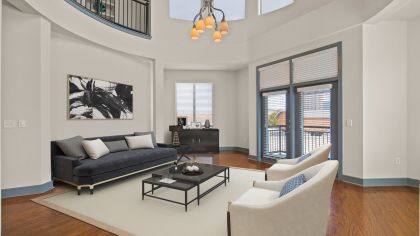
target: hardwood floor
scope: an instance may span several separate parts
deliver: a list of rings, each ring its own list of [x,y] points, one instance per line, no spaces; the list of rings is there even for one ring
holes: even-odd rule
[[[395,235],[414,236],[419,234],[419,192],[417,188],[403,187],[364,188],[337,181],[334,185],[331,203],[331,213],[328,231],[328,235],[385,235]],[[32,202],[31,199],[42,195],[36,195],[12,198],[2,200],[2,235],[34,235],[76,235],[113,235],[103,230],[68,216]],[[265,170],[269,165],[248,160],[246,155],[235,152],[223,152],[215,155],[197,155],[198,160],[204,163],[208,162],[235,167]],[[57,184],[55,189],[45,194],[56,193],[66,191],[68,185]]]

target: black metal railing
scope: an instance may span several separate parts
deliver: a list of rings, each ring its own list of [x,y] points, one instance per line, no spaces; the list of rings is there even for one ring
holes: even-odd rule
[[[279,157],[283,157],[286,155],[287,147],[287,129],[283,124],[278,126],[272,126],[268,127],[266,135],[266,142],[265,153],[270,156]],[[331,131],[330,127],[320,126],[304,126],[303,131],[302,138],[303,142],[302,145],[303,153],[307,153],[323,145],[331,142]]]
[[[150,0],[66,0],[72,2],[83,9],[98,16],[103,19],[119,27],[137,32],[145,35],[150,37]]]

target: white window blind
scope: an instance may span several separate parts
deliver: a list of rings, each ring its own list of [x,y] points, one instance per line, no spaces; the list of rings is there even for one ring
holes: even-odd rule
[[[213,87],[211,83],[196,83],[195,86],[195,122],[199,122],[203,125],[207,119],[212,123],[212,87]]]
[[[278,63],[268,66],[259,69],[260,75],[260,90],[282,86],[291,84],[290,83],[290,66],[289,61],[286,61]]]
[[[338,47],[331,48],[321,51],[300,57],[292,60],[293,66],[293,77],[294,83],[297,83],[324,79],[333,78],[338,77]]]
[[[204,124],[205,120],[209,120],[212,125],[212,117],[213,85],[212,83],[176,83],[176,117],[183,117],[187,118],[187,125],[189,125],[193,122],[201,122],[202,126]]]

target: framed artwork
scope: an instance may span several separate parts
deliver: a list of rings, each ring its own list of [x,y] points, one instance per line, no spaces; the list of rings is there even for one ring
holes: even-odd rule
[[[120,119],[124,120],[133,119],[133,86],[129,85],[106,81],[85,77],[84,76],[68,75],[68,119],[75,120],[95,120],[116,119]]]

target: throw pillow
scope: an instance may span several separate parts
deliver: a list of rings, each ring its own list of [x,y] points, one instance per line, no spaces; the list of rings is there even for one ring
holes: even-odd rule
[[[129,150],[129,149],[125,140],[120,140],[118,141],[114,141],[104,142],[105,144],[108,148],[111,153],[123,151]]]
[[[150,131],[148,132],[135,132],[134,135],[137,136],[149,135],[150,134],[152,138],[153,145],[156,147],[157,147],[156,137],[155,136],[154,131]]]
[[[280,197],[281,197],[292,191],[301,185],[306,182],[306,179],[304,175],[302,174],[299,175],[294,177],[288,180],[283,186],[280,193]]]
[[[149,135],[135,136],[129,136],[125,137],[127,141],[128,145],[130,149],[151,148],[155,148],[154,147],[151,134],[147,134]]]
[[[89,157],[93,159],[97,159],[111,152],[109,150],[107,147],[103,142],[102,140],[98,139],[94,140],[86,140],[82,142],[82,144]]]
[[[55,141],[56,143],[62,151],[66,156],[75,157],[82,159],[87,158],[87,155],[82,145],[83,139],[83,137],[79,136],[75,136],[75,137],[67,139]]]
[[[298,161],[296,162],[299,163],[305,160],[312,155],[310,154],[312,153],[308,153],[306,154],[305,154],[299,157]]]

